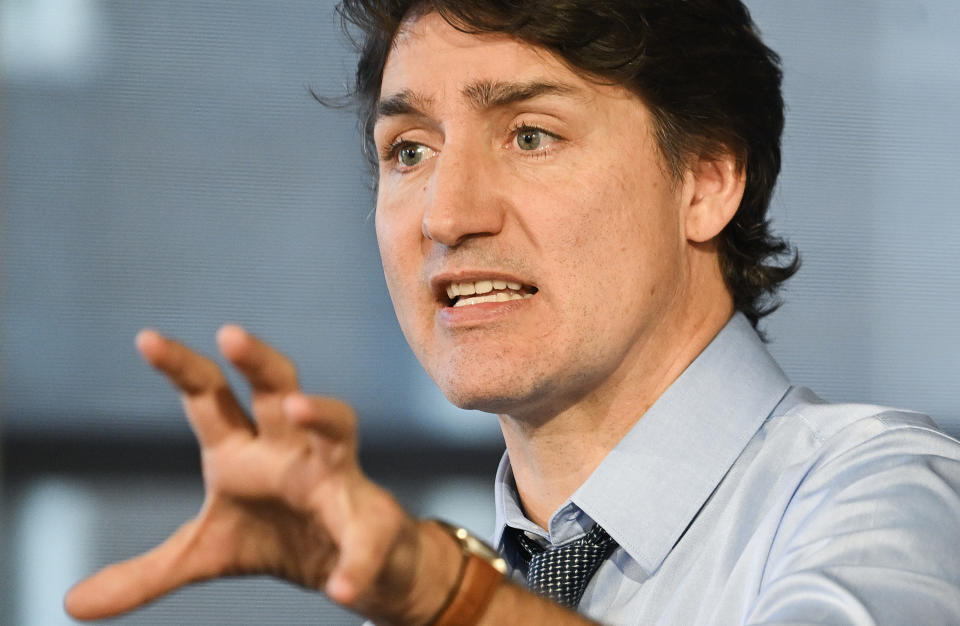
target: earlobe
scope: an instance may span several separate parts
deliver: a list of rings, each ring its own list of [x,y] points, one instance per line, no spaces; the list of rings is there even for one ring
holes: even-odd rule
[[[688,190],[685,196],[686,211],[684,227],[687,240],[697,243],[702,243],[710,240],[717,236],[736,214],[744,193],[746,173],[745,169],[732,154],[724,153],[717,157],[701,157],[695,160],[687,175]]]

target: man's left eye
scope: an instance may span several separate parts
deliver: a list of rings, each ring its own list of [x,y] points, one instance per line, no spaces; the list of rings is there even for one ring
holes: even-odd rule
[[[546,133],[540,129],[527,127],[518,130],[516,138],[516,143],[521,150],[530,151],[536,150],[540,148]]]

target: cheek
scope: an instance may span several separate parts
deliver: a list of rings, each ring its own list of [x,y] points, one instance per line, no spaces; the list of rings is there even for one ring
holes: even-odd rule
[[[403,284],[409,280],[410,265],[409,260],[405,260],[405,255],[403,249],[403,239],[398,231],[398,226],[394,220],[378,207],[375,222],[378,245],[386,283],[398,317],[402,316],[404,308],[403,303],[403,295],[408,290]]]
[[[410,257],[419,244],[419,220],[412,208],[413,203],[401,200],[404,196],[387,180],[381,178],[375,213],[375,229],[382,262],[389,285],[393,288],[392,283],[401,281],[409,270]]]
[[[407,340],[416,353],[425,339],[432,321],[432,304],[423,274],[424,255],[421,250],[421,236],[418,219],[408,207],[391,206],[381,195],[378,199],[378,205],[375,217],[375,228],[385,280],[398,322]]]
[[[594,296],[612,305],[615,301],[630,300],[642,293],[647,297],[665,281],[672,281],[683,239],[678,207],[669,188],[654,178],[623,171],[611,177],[611,168],[604,168],[603,184],[583,184],[567,187],[558,198],[564,198],[572,205],[554,225],[558,230],[560,247],[556,252],[571,276],[590,276],[591,284],[584,287],[595,292]]]
[[[394,270],[396,263],[396,252],[394,248],[396,243],[396,238],[392,230],[390,220],[386,218],[380,208],[381,203],[379,200],[375,215],[375,229],[380,256],[388,288],[393,292],[393,285],[395,272]]]
[[[611,179],[608,171],[604,178],[586,175],[558,186],[551,196],[554,201],[547,209],[561,253],[587,262],[594,266],[593,272],[603,271],[603,266],[599,262],[600,258],[612,257],[616,258],[636,247],[645,237],[643,200],[635,193],[631,193],[624,181],[618,178]]]

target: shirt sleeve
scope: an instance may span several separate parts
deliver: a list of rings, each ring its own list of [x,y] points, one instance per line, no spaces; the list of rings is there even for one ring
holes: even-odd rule
[[[773,542],[756,601],[747,620],[747,624],[796,624],[869,625],[893,624],[960,625],[960,443],[934,429],[915,424],[889,425],[880,417],[844,430],[826,443],[793,496]]]

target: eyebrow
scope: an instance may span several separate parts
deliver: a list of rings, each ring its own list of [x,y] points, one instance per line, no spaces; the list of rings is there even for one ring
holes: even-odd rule
[[[504,107],[517,103],[548,95],[573,96],[581,96],[581,91],[571,85],[546,81],[534,80],[525,82],[479,81],[464,86],[461,91],[472,107],[478,110],[485,110]],[[407,115],[430,117],[429,113],[435,103],[433,99],[420,93],[407,89],[378,100],[375,119],[394,116]]]
[[[433,99],[408,89],[399,92],[378,101],[376,109],[376,119],[393,116],[410,115],[428,117],[427,111],[433,108]]]
[[[474,108],[481,110],[501,107],[547,95],[559,95],[566,96],[578,93],[577,89],[567,84],[535,80],[526,82],[480,81],[466,85],[462,91]]]

